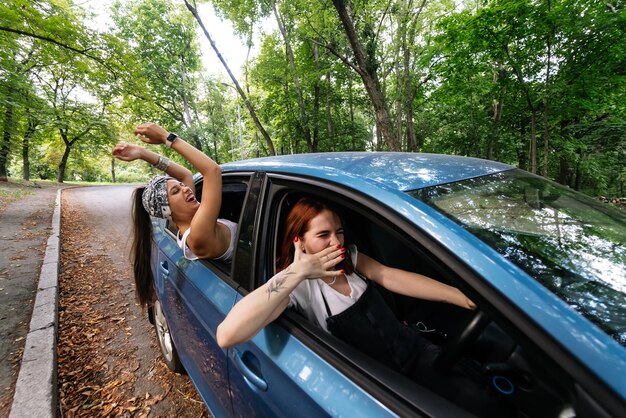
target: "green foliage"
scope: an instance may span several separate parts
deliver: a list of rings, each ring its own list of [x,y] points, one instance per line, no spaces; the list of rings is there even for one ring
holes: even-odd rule
[[[460,154],[494,159],[529,169],[533,163],[550,178],[592,194],[623,195],[626,181],[626,60],[626,16],[623,2],[585,2],[569,0],[499,0],[456,2],[449,0],[424,1],[353,1],[348,2],[357,35],[367,55],[367,70],[375,72],[390,116],[393,134],[404,150]],[[197,23],[181,1],[171,0],[132,0],[116,2],[111,11],[114,25],[109,32],[95,32],[86,25],[88,15],[72,0],[11,0],[0,4],[0,121],[2,128],[0,161],[12,175],[23,174],[22,145],[29,144],[30,175],[54,180],[65,158],[67,179],[99,181],[112,178],[110,147],[118,140],[133,141],[132,128],[139,122],[150,120],[174,130],[221,163],[236,159],[267,155],[266,144],[232,86],[206,75],[202,66]],[[373,105],[355,63],[353,49],[332,3],[307,0],[282,1],[216,0],[210,3],[220,16],[231,21],[239,37],[260,48],[240,82],[279,153],[386,149],[387,145],[377,136]],[[115,164],[116,181],[143,182],[152,170],[140,164]],[[271,21],[276,27],[277,15],[285,31],[273,30],[254,38],[251,34]],[[537,154],[529,152],[534,142]]]

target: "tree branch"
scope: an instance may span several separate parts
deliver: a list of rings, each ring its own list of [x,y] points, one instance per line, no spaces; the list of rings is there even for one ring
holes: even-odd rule
[[[0,26],[0,31],[8,32],[37,39],[54,44],[61,47],[77,53],[86,57],[94,61],[103,66],[112,73],[112,75],[117,79],[117,74],[105,61],[98,57],[92,55],[87,52],[93,48],[83,49],[79,49],[63,43],[52,38],[45,36],[40,35],[33,33],[24,31],[3,26]]]

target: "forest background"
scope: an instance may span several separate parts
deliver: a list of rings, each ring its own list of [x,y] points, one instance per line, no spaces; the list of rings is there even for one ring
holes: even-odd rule
[[[8,178],[129,182],[144,181],[153,169],[144,164],[115,164],[110,151],[118,140],[134,141],[132,131],[137,122],[154,121],[181,135],[219,163],[267,155],[312,152],[372,150],[446,153],[494,159],[534,172],[592,195],[624,196],[626,177],[626,20],[625,0],[210,0],[121,0],[110,6],[111,25],[100,30],[87,23],[95,17],[75,0],[4,0],[0,5],[0,181]],[[239,53],[249,58],[252,47],[259,51],[240,68],[229,69],[215,40],[231,34],[213,33],[197,12],[199,3],[209,3],[220,17],[229,21],[246,46]],[[206,38],[229,76],[212,76],[203,65],[199,39]],[[258,31],[269,20],[274,30]]]

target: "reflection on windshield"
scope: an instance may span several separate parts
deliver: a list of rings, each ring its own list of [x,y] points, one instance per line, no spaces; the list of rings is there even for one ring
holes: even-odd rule
[[[412,192],[411,194],[442,211],[520,267],[604,330],[626,347],[626,215],[618,210],[601,204],[583,195],[539,177],[520,170],[512,170],[506,172]]]

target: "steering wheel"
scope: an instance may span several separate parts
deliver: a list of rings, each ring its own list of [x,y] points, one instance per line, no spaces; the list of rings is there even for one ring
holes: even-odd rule
[[[434,362],[434,367],[439,370],[444,371],[450,370],[460,359],[463,354],[468,350],[470,345],[474,342],[490,322],[484,312],[477,309],[463,328],[461,332],[451,338],[441,350]]]

